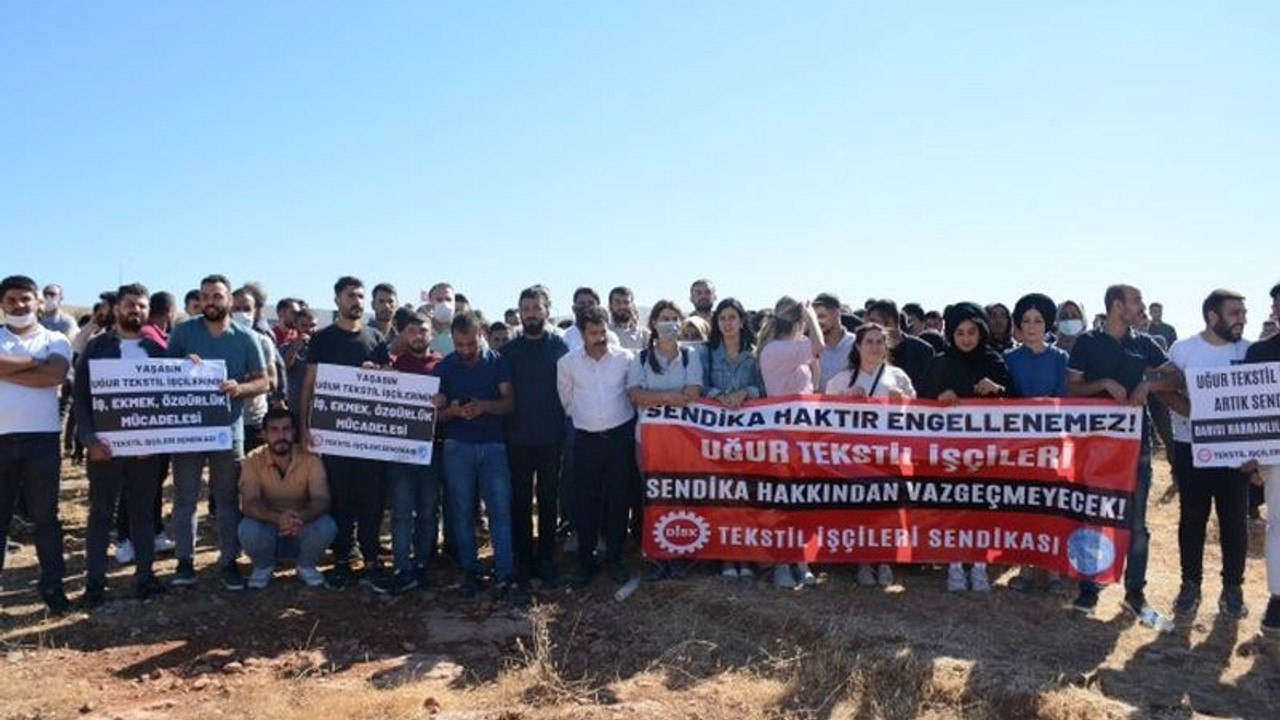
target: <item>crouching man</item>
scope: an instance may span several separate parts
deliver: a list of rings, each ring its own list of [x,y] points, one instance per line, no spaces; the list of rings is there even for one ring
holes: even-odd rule
[[[243,516],[238,529],[239,541],[252,560],[253,570],[247,585],[252,589],[263,589],[270,583],[277,562],[282,559],[295,559],[298,578],[309,587],[324,585],[324,577],[316,568],[317,562],[336,536],[337,526],[329,515],[330,497],[324,466],[319,457],[296,445],[297,424],[291,411],[283,408],[272,408],[266,413],[262,428],[264,444],[250,453],[243,463],[240,484],[240,499]]]

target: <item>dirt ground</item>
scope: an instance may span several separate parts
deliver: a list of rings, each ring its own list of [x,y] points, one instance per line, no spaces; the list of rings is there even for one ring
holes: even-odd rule
[[[1216,531],[1211,529],[1204,603],[1197,617],[1164,636],[1134,624],[1120,610],[1121,589],[1107,588],[1094,618],[1075,618],[1063,608],[1071,597],[1021,594],[1007,589],[1008,571],[990,594],[948,596],[938,572],[900,572],[900,586],[886,591],[857,589],[850,568],[827,566],[817,589],[792,592],[703,575],[689,581],[646,584],[626,602],[617,602],[605,577],[583,592],[560,589],[535,592],[535,605],[522,611],[486,599],[458,599],[456,568],[438,562],[433,589],[387,599],[355,586],[341,592],[305,588],[287,571],[263,592],[228,593],[216,584],[211,528],[202,520],[198,587],[146,603],[120,599],[96,611],[48,618],[34,591],[36,558],[27,536],[0,581],[0,717],[7,718],[400,718],[512,720],[547,718],[1107,718],[1280,717],[1280,647],[1259,638],[1258,623],[1266,600],[1261,526],[1252,527],[1246,591],[1252,615],[1238,623],[1217,616]],[[1177,589],[1176,502],[1158,500],[1169,485],[1168,468],[1158,461],[1150,515],[1153,531],[1148,597],[1166,611]],[[67,532],[68,592],[74,603],[82,591],[87,490],[82,470],[64,468],[62,513]],[[111,564],[116,596],[127,595],[132,569]],[[157,565],[162,579],[174,570],[171,557]]]

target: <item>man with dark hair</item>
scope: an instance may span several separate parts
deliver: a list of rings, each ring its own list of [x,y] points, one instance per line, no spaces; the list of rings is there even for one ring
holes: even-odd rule
[[[207,461],[210,467],[210,491],[218,509],[216,518],[220,556],[220,578],[225,590],[243,590],[244,582],[235,564],[239,549],[237,534],[239,518],[237,484],[244,453],[244,407],[247,402],[269,390],[265,358],[255,332],[232,321],[230,313],[232,304],[231,285],[225,276],[215,274],[202,279],[200,286],[201,315],[179,324],[171,332],[167,351],[170,358],[190,358],[194,363],[207,359],[220,359],[225,362],[227,377],[220,389],[230,398],[232,448],[220,451],[174,453],[173,458],[173,526],[178,566],[171,583],[177,586],[195,586],[196,580],[193,560],[197,500],[200,488],[202,470]]]
[[[329,577],[330,588],[343,589],[350,582],[353,535],[358,530],[359,547],[366,568],[360,581],[376,590],[389,584],[379,566],[379,534],[382,518],[385,477],[385,462],[327,454],[322,457],[330,489],[332,515],[337,527],[337,535],[332,546],[334,565]],[[310,342],[307,354],[307,367],[300,404],[301,442],[310,448],[307,415],[314,390],[318,364],[328,364],[355,367],[367,367],[386,364],[379,351],[384,339],[380,333],[363,322],[365,293],[363,282],[356,277],[342,276],[334,285],[334,300],[338,311],[334,323],[316,333]]]
[[[829,380],[849,365],[849,354],[854,342],[854,334],[846,329],[841,321],[841,301],[836,295],[829,293],[822,293],[814,298],[812,304],[818,319],[818,325],[822,333],[822,349],[819,356],[820,377],[815,387],[820,391],[825,389]]]
[[[635,352],[648,347],[649,329],[639,321],[632,290],[625,286],[618,286],[609,291],[610,330],[617,336],[622,347]]]
[[[509,308],[504,311],[504,322],[509,328],[516,329],[520,326],[521,323],[518,309],[514,308]]]
[[[169,334],[175,324],[176,316],[176,302],[174,296],[166,291],[157,291],[149,297],[149,312],[146,323],[142,326],[142,335],[163,347],[167,347]]]
[[[135,597],[145,599],[166,590],[153,573],[157,497],[164,474],[162,456],[114,457],[110,447],[97,438],[91,393],[93,360],[162,358],[166,356],[166,348],[143,334],[143,323],[149,316],[149,300],[146,288],[136,283],[118,288],[117,325],[92,339],[78,360],[76,370],[75,409],[78,433],[88,453],[89,515],[86,543],[87,574],[84,604],[88,609],[98,607],[106,601],[107,543],[118,501],[127,503],[128,539],[117,538],[119,543],[130,542],[135,568]]]
[[[240,485],[240,503],[244,514],[238,528],[240,541],[254,565],[247,584],[250,589],[264,589],[270,583],[278,559],[295,558],[297,578],[307,587],[317,587],[324,584],[324,578],[317,568],[317,563],[336,535],[337,527],[328,513],[330,498],[325,471],[321,459],[296,443],[297,427],[292,411],[277,407],[268,411],[263,423],[264,445],[249,453],[244,462]]]
[[[382,282],[373,287],[373,320],[372,327],[383,334],[384,338],[388,341],[394,339],[396,332],[393,320],[398,303],[398,292],[392,283]]]
[[[428,302],[427,313],[432,319],[431,329],[433,334],[430,349],[442,355],[446,355],[453,352],[451,325],[452,319],[456,315],[455,294],[453,286],[446,282],[438,282],[428,290]]]
[[[72,351],[67,338],[38,324],[38,285],[28,276],[15,275],[0,280],[0,307],[4,312],[4,325],[0,327],[0,531],[8,537],[16,496],[21,492],[34,525],[36,547],[40,568],[38,593],[52,612],[61,613],[70,608],[63,590],[64,565],[62,528],[58,515],[58,497],[60,477],[58,389],[68,372]],[[0,570],[4,568],[5,553],[0,553]]]
[[[902,309],[902,315],[906,322],[905,332],[910,335],[918,337],[926,329],[925,324],[925,312],[920,304],[912,302],[904,305]]]
[[[464,598],[474,597],[479,588],[480,572],[475,543],[475,506],[477,494],[484,500],[494,552],[496,577],[495,594],[515,604],[521,604],[528,598],[516,581],[512,548],[511,499],[512,488],[504,434],[504,417],[512,412],[514,405],[511,369],[505,357],[479,344],[480,326],[473,312],[455,316],[451,326],[455,350],[435,368],[440,378],[441,420],[444,424],[444,472],[449,508],[446,519],[451,525],[450,536],[455,544],[464,575],[460,593]]]
[[[606,545],[605,567],[611,579],[619,586],[626,585],[632,577],[622,561],[622,548],[626,538],[630,492],[629,483],[634,471],[634,409],[627,393],[626,381],[633,354],[624,348],[609,344],[607,336],[608,312],[597,306],[588,308],[578,314],[577,327],[585,343],[562,357],[557,361],[557,392],[566,414],[571,416],[575,430],[574,452],[574,523],[579,535],[578,572],[573,581],[575,585],[586,586],[597,569],[595,550],[602,529]]]
[[[1148,334],[1162,338],[1167,348],[1171,348],[1174,343],[1179,339],[1176,330],[1173,326],[1163,322],[1163,305],[1158,302],[1154,302],[1149,305],[1150,322],[1147,331]]]
[[[293,319],[292,336],[280,349],[285,368],[287,403],[289,408],[299,415],[303,412],[301,401],[302,389],[305,382],[309,344],[318,324],[318,320],[315,311],[305,307],[298,310]]]
[[[488,325],[486,337],[487,342],[490,348],[495,351],[501,351],[509,341],[509,328],[504,322],[494,322]]]
[[[1265,486],[1267,517],[1264,552],[1269,599],[1261,624],[1262,630],[1268,634],[1280,633],[1280,463],[1273,462],[1256,469],[1252,474],[1253,486],[1250,491]],[[1246,354],[1244,363],[1280,362],[1280,333],[1252,344]],[[1271,311],[1273,317],[1280,317],[1280,282],[1270,289],[1269,294],[1272,302]],[[1257,507],[1251,494],[1250,511],[1255,513]]]
[[[515,409],[506,422],[507,450],[511,469],[513,541],[517,576],[524,584],[536,575],[547,586],[557,583],[558,573],[555,565],[558,489],[566,424],[564,409],[559,400],[556,387],[556,370],[559,359],[569,352],[563,339],[547,330],[550,307],[545,293],[531,286],[520,293],[521,332],[503,351],[511,367]],[[536,547],[533,530],[533,509],[536,495],[538,523]]]
[[[247,285],[233,292],[233,320],[245,328],[253,331],[263,355],[269,387],[268,393],[256,396],[246,404],[244,416],[245,434],[245,453],[251,452],[262,444],[262,421],[270,405],[283,403],[286,396],[284,363],[275,346],[274,335],[269,329],[265,331],[258,327],[255,320],[260,310],[256,299],[261,296]]]
[[[1173,624],[1146,602],[1145,590],[1149,543],[1146,513],[1151,481],[1151,455],[1150,424],[1145,408],[1150,393],[1176,390],[1183,382],[1181,374],[1150,336],[1132,330],[1146,313],[1141,292],[1133,286],[1118,284],[1107,288],[1104,297],[1106,311],[1104,327],[1081,334],[1072,349],[1069,362],[1068,388],[1071,396],[1108,398],[1143,408],[1141,450],[1130,517],[1130,536],[1124,582],[1126,593],[1123,606],[1137,617],[1142,624],[1163,631],[1171,628]],[[1088,580],[1080,582],[1080,591],[1072,606],[1079,613],[1090,614],[1096,606],[1100,587]]]
[[[268,298],[268,293],[259,281],[248,281],[237,291],[252,296],[253,303],[252,320],[251,325],[254,330],[274,341],[274,332],[264,315],[264,312]]]
[[[1172,452],[1180,504],[1178,535],[1181,570],[1181,586],[1173,607],[1175,616],[1187,617],[1194,614],[1200,603],[1206,529],[1211,508],[1216,506],[1222,559],[1222,589],[1218,610],[1229,618],[1241,618],[1247,614],[1242,587],[1248,543],[1247,510],[1250,475],[1237,468],[1195,466],[1192,457],[1191,404],[1185,387],[1161,395],[1171,412],[1173,445]],[[1215,290],[1205,300],[1202,307],[1205,328],[1202,332],[1175,342],[1168,352],[1169,360],[1184,376],[1196,370],[1230,366],[1244,360],[1250,343],[1242,339],[1246,313],[1243,295],[1226,290]]]
[[[592,287],[582,286],[574,290],[573,297],[573,310],[575,317],[575,323],[564,332],[563,338],[571,351],[581,346],[583,341],[580,330],[576,322],[577,316],[587,309],[600,306],[600,296]],[[620,344],[618,336],[606,328],[608,342],[615,346]]]
[[[886,329],[885,336],[890,352],[890,362],[907,373],[914,386],[918,388],[925,387],[929,367],[935,354],[933,349],[925,340],[903,333],[900,327],[900,317],[896,303],[889,299],[875,299],[868,301],[865,313],[866,321],[882,325]]]
[[[202,314],[202,306],[200,293],[200,289],[192,289],[187,292],[184,297],[184,314],[189,318],[193,318]]]
[[[297,313],[303,308],[303,304],[295,298],[287,297],[278,301],[276,305],[276,322],[272,329],[274,338],[278,347],[282,348],[297,337],[296,321]]]
[[[93,307],[90,322],[78,331],[72,341],[72,349],[74,354],[78,355],[83,352],[86,344],[92,337],[114,326],[115,322],[115,306],[117,299],[115,291],[104,291],[99,294],[99,300]]]
[[[717,298],[715,285],[709,279],[699,278],[692,283],[690,289],[690,302],[694,309],[692,315],[700,317],[710,323],[712,310],[716,302]]]

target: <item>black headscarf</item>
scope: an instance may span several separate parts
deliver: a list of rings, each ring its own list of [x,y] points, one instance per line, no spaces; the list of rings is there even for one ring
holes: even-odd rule
[[[982,378],[987,378],[1000,385],[1008,388],[1012,382],[1001,354],[990,345],[990,332],[986,314],[982,307],[973,302],[961,302],[947,307],[944,313],[947,347],[934,361],[929,371],[929,381],[926,386],[926,397],[934,398],[949,389],[962,399],[976,397],[975,386]],[[977,346],[969,351],[962,351],[954,343],[955,330],[964,321],[972,321],[978,328],[980,336]]]
[[[1056,319],[1057,306],[1051,298],[1041,293],[1032,293],[1024,296],[1016,303],[1011,317],[1011,321],[1015,327],[1021,328],[1023,317],[1028,310],[1035,309],[1041,314],[1044,320],[1046,331],[1051,330],[1054,326]]]

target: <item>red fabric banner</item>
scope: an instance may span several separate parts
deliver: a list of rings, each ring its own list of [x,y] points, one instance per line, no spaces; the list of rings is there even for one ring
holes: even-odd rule
[[[682,407],[649,407],[641,413],[641,458],[645,504],[645,554],[650,557],[779,562],[988,562],[1037,566],[1105,583],[1121,578],[1127,546],[1141,436],[1141,409],[1096,400],[963,401],[957,404],[804,395],[753,401],[735,412],[709,400]]]

